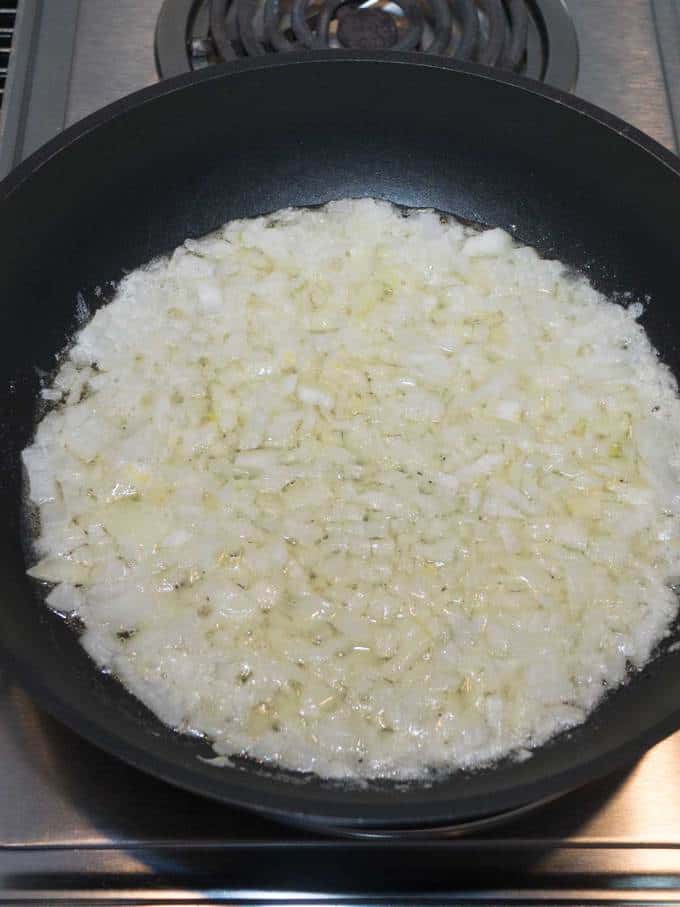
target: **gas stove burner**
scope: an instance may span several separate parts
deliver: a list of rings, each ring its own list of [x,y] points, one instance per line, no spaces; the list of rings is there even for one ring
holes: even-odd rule
[[[575,30],[563,0],[165,0],[157,23],[155,47],[158,72],[164,78],[217,63],[266,54],[342,48],[361,50],[410,50],[474,62],[522,74],[566,90],[574,89],[578,68],[578,48]]]

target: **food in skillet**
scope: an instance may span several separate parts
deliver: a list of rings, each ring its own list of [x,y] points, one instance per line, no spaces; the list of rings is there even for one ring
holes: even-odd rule
[[[44,397],[53,404],[23,455],[40,524],[31,575],[52,585],[47,600],[52,609],[79,615],[86,627],[81,641],[96,662],[111,671],[166,723],[208,736],[218,755],[243,754],[325,776],[409,778],[520,754],[584,720],[603,694],[648,660],[678,609],[671,585],[679,567],[678,487],[680,416],[677,388],[637,321],[643,308],[612,304],[557,262],[544,260],[499,229],[480,233],[431,211],[404,211],[366,198],[234,222],[125,277],[114,296],[75,337]]]

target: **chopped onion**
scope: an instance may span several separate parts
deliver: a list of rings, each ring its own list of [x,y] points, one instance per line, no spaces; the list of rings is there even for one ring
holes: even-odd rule
[[[498,229],[478,232],[428,210],[404,214],[385,203],[363,199],[232,223],[131,274],[79,333],[44,398],[55,402],[23,457],[41,523],[31,575],[54,585],[46,603],[61,613],[76,612],[85,624],[84,647],[168,724],[209,736],[219,757],[241,753],[325,776],[419,778],[428,770],[481,765],[510,753],[525,759],[529,749],[582,721],[607,689],[625,681],[627,664],[644,665],[678,609],[670,584],[680,575],[680,404],[675,383],[638,324],[641,306],[620,307]]]

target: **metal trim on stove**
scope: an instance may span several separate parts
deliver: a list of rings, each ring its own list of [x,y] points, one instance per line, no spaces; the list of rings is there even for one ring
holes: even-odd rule
[[[573,90],[577,82],[579,67],[579,51],[578,40],[574,24],[563,0],[541,0],[540,5],[541,17],[535,17],[534,21],[542,23],[544,31],[541,37],[544,43],[547,63],[541,79],[549,85]],[[559,41],[550,40],[550,35],[559,35]]]
[[[4,903],[155,905],[207,903],[213,904],[344,905],[447,904],[542,905],[608,905],[680,904],[680,855],[677,847],[658,847],[649,852],[646,870],[630,870],[629,848],[604,843],[563,846],[560,842],[509,842],[490,839],[443,842],[352,842],[293,840],[272,844],[249,842],[237,845],[185,844],[122,848],[87,847],[68,851],[51,848],[21,848],[0,853],[0,899]]]
[[[3,128],[0,145],[0,179],[4,176],[25,157],[64,128],[68,86],[71,74],[71,64],[76,33],[77,16],[80,0],[59,0],[59,4],[41,0],[20,0],[15,27],[14,43],[3,108]],[[40,103],[42,114],[38,117],[28,116],[29,106]]]

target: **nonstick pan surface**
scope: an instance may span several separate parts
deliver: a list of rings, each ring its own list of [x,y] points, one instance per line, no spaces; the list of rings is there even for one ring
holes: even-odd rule
[[[0,339],[0,420],[2,447],[0,474],[0,646],[12,670],[40,703],[84,737],[145,771],[200,794],[297,823],[357,830],[448,824],[510,810],[555,795],[616,768],[680,726],[680,651],[671,651],[680,636],[675,629],[652,664],[605,700],[586,724],[536,750],[530,759],[472,772],[457,772],[430,784],[347,786],[244,763],[218,768],[198,758],[212,755],[208,744],[166,728],[112,678],[99,672],[79,645],[73,629],[46,608],[25,574],[19,453],[32,438],[41,373],[54,369],[56,355],[77,326],[78,299],[95,309],[125,272],[233,218],[257,215],[291,205],[314,205],[345,196],[375,196],[408,206],[433,207],[483,224],[504,226],[521,240],[587,274],[599,290],[649,300],[642,321],[665,362],[680,375],[677,239],[680,234],[680,161],[630,126],[574,98],[496,71],[409,55],[335,52],[254,60],[173,79],[118,102],[73,127],[27,160],[0,187],[0,245],[2,292]]]

